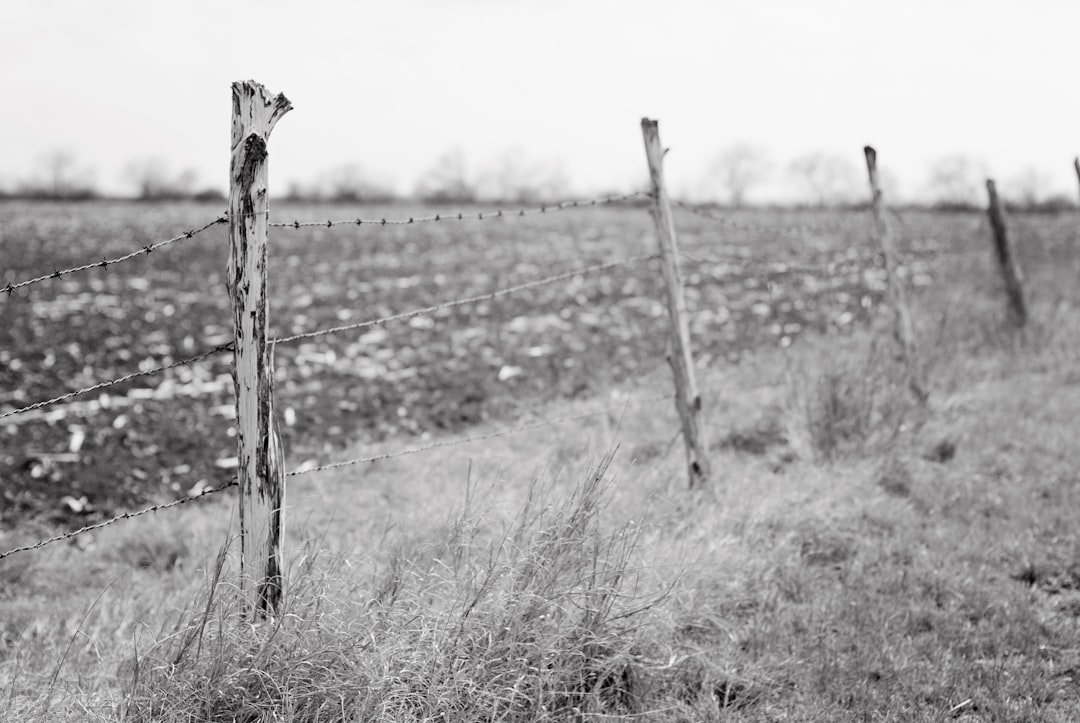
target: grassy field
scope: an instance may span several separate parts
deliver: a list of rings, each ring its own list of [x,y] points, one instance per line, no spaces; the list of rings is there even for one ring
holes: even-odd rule
[[[570,358],[583,343],[595,371],[579,378],[566,366],[538,382],[526,355],[487,359],[489,412],[456,425],[364,433],[320,453],[330,460],[412,446],[417,432],[440,439],[606,408],[604,414],[512,435],[299,478],[288,489],[290,597],[280,619],[255,626],[238,621],[229,558],[218,558],[236,512],[228,497],[163,512],[0,562],[0,720],[232,720],[1074,721],[1080,718],[1079,446],[1069,422],[1080,412],[1077,270],[1080,221],[1074,216],[1014,218],[1013,224],[1032,299],[1033,321],[1023,333],[1009,329],[985,225],[977,216],[921,214],[902,217],[921,352],[932,393],[925,409],[909,398],[877,301],[880,275],[863,229],[789,236],[758,231],[727,232],[688,218],[684,235],[715,480],[707,489],[689,493],[673,408],[635,401],[670,389],[658,339],[618,339],[619,311],[644,306],[626,277],[585,289],[575,303],[549,296],[550,312],[520,307],[462,328],[483,327],[490,338],[565,307],[597,334],[527,332],[504,340],[507,353],[547,343],[554,359]],[[633,209],[546,223],[542,232],[503,251],[547,273],[577,266],[561,243],[580,243],[586,264],[646,247],[647,226]],[[8,549],[41,533],[41,519],[6,518],[0,548]],[[522,386],[494,391],[490,371],[522,366]],[[581,388],[576,394],[535,392],[565,378]],[[502,399],[521,395],[537,406],[526,417]],[[443,237],[482,249],[491,238]],[[416,283],[393,300],[414,305]],[[778,220],[761,213],[740,220],[764,225]],[[18,453],[9,433],[3,453]]]

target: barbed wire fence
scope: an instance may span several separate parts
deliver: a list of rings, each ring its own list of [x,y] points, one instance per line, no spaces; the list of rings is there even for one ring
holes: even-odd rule
[[[447,309],[494,300],[539,287],[659,259],[672,329],[672,346],[668,356],[675,384],[674,393],[640,399],[630,398],[620,406],[612,406],[466,436],[437,440],[420,446],[268,474],[275,466],[265,458],[275,446],[281,452],[268,392],[253,406],[237,398],[237,431],[240,466],[236,475],[224,483],[169,502],[126,513],[80,528],[0,553],[0,561],[16,553],[31,551],[149,513],[166,510],[237,486],[241,505],[252,504],[252,498],[281,499],[265,492],[291,477],[422,453],[430,450],[488,440],[663,401],[674,401],[685,443],[691,484],[703,482],[709,475],[708,450],[700,438],[702,396],[695,383],[679,257],[689,256],[678,250],[672,213],[672,206],[697,214],[726,228],[792,234],[835,232],[841,226],[810,224],[764,226],[744,223],[682,201],[670,201],[664,184],[657,122],[642,120],[652,184],[651,190],[513,209],[444,213],[413,217],[272,221],[266,203],[265,168],[250,167],[244,180],[235,167],[229,212],[193,229],[117,257],[54,271],[0,288],[8,297],[24,288],[96,268],[106,268],[191,238],[214,226],[228,223],[230,230],[230,289],[236,322],[234,339],[184,359],[132,372],[0,413],[0,421],[30,417],[30,413],[142,377],[150,377],[230,351],[234,354],[234,384],[239,395],[243,389],[259,389],[258,374],[273,376],[271,371],[240,367],[243,353],[265,358],[279,345],[386,325]],[[636,255],[577,268],[474,295],[467,296],[359,322],[309,330],[271,339],[266,332],[267,318],[265,295],[251,303],[247,291],[266,287],[265,244],[268,228],[287,229],[356,226],[403,226],[413,224],[503,220],[596,207],[647,203],[656,224],[660,253]],[[238,146],[264,147],[274,122],[291,107],[283,96],[270,96],[261,85],[249,82],[233,84],[234,98],[248,95],[255,105],[262,104],[262,128],[253,128],[234,122],[234,155]],[[247,573],[256,579],[249,607],[256,615],[276,609],[280,601],[280,578],[275,584],[272,573],[259,569]],[[242,556],[264,561],[280,555],[281,539],[262,539],[242,527]],[[281,516],[280,503],[277,509],[246,510],[247,518]],[[261,319],[262,331],[252,336],[251,327],[241,328],[240,318]],[[241,203],[239,199],[259,197],[264,203]],[[242,257],[251,267],[244,268],[235,260]]]
[[[524,291],[623,266],[628,266],[657,258],[656,255],[640,255],[578,268],[485,293],[448,301],[357,323],[313,330],[269,340],[274,345],[381,326],[446,309],[493,300]],[[418,447],[290,471],[285,476],[296,476],[320,471],[415,454],[442,447],[464,444],[537,429],[544,427],[612,412],[616,406],[552,419],[541,423],[509,428],[483,434],[437,441]],[[103,381],[2,413],[0,419],[16,418],[42,408],[67,402],[77,397],[143,377],[152,377],[172,369],[193,364],[221,353],[234,350],[235,343],[231,341],[216,346],[202,353],[164,365],[141,370]],[[17,553],[36,549],[152,512],[168,509],[239,485],[235,476],[226,484],[169,502],[117,515],[106,520],[0,553],[0,560]],[[597,199],[595,204],[590,201],[561,204],[561,208],[586,208],[605,203],[611,199]],[[11,285],[18,289],[57,276],[50,275]],[[95,268],[93,263],[62,271],[67,274]],[[141,251],[123,256],[109,263],[125,261],[147,252]],[[672,394],[639,402],[671,400]],[[192,237],[186,233],[171,239],[166,243]],[[517,211],[503,214],[508,218],[522,217]],[[222,222],[217,219],[200,230]]]
[[[491,291],[351,324],[322,328],[271,339],[270,343],[275,345],[382,326],[447,309],[493,300],[539,287],[657,259],[657,254],[643,254],[577,268]],[[534,430],[605,414],[645,404],[673,400],[673,393],[639,400],[628,400],[625,404],[554,418],[545,418],[542,422],[517,426],[465,437],[438,440],[421,446],[293,470],[284,475],[290,477],[417,454],[438,448],[467,444]],[[235,342],[231,341],[213,347],[197,355],[105,380],[46,399],[0,413],[0,419],[12,423],[34,411],[73,400],[78,397],[140,378],[156,376],[173,369],[194,364],[216,355],[234,350]],[[454,220],[514,219],[555,210],[590,208],[649,197],[646,193],[634,193],[620,196],[571,201],[534,208],[507,210],[486,214],[439,214],[418,219],[379,219],[375,225],[397,225]],[[239,486],[238,477],[234,477],[225,483],[172,501],[117,515],[105,520],[0,553],[0,559],[63,541],[150,513],[168,509]],[[116,258],[82,265],[8,285],[13,290],[84,271],[124,262],[181,240],[189,239],[212,226],[228,222],[228,216],[222,216],[196,229]],[[290,222],[270,225],[283,228],[326,226],[325,222]]]

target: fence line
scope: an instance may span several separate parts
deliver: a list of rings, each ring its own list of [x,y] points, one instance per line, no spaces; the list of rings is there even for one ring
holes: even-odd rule
[[[219,488],[208,488],[194,495],[187,496],[170,502],[152,506],[135,512],[129,512],[121,514],[109,519],[30,544],[19,547],[0,553],[0,560],[17,553],[40,548],[52,543],[73,538],[82,534],[100,529],[120,521],[129,519],[160,510],[177,506],[193,500],[213,494],[238,484],[235,477]]]
[[[729,228],[749,231],[778,233],[788,235],[793,235],[807,233],[822,233],[842,231],[847,230],[844,226],[837,224],[817,224],[771,225],[749,224],[723,217],[684,201],[672,200],[674,205],[698,216],[720,224]]]
[[[577,208],[595,207],[651,197],[648,192],[632,192],[627,194],[584,200],[565,201],[551,204],[543,204],[537,207],[509,210],[499,209],[487,212],[455,212],[425,216],[394,219],[384,218],[373,218],[369,219],[357,218],[320,221],[309,221],[275,222],[267,224],[271,227],[300,229],[306,227],[332,227],[342,225],[406,225],[424,223],[479,220],[489,220],[497,218],[515,218]]]
[[[91,386],[72,391],[56,397],[38,402],[0,414],[0,419],[6,418],[62,402],[95,391],[106,388],[137,378],[147,376],[153,376],[167,370],[195,363],[216,354],[233,349],[234,342],[230,341],[195,356],[187,358],[165,365],[141,371],[130,373],[120,377],[97,383]]]
[[[482,441],[547,427],[567,422],[610,413],[629,408],[631,399],[626,404],[585,412],[548,419],[541,422],[454,439],[436,441],[423,446],[346,460],[310,468],[304,468],[288,472],[286,476],[299,476],[305,474],[384,460],[428,451],[433,449],[478,441]],[[674,399],[674,394],[669,394],[641,400],[631,400],[637,405]]]
[[[641,399],[628,399],[624,403],[594,410],[548,419],[542,422],[518,426],[487,433],[441,440],[424,445],[308,468],[300,468],[286,473],[287,478],[366,463],[371,463],[425,452],[435,449],[482,441],[547,427],[567,422],[624,410],[630,407],[671,400],[675,395],[668,394]],[[170,502],[151,506],[134,512],[122,513],[106,520],[0,553],[0,560],[17,553],[37,549],[56,542],[70,539],[82,534],[98,530],[110,525],[150,513],[174,507],[238,486],[238,478],[234,476],[220,487],[207,488],[195,494],[186,496]]]
[[[275,345],[342,332],[372,327],[427,314],[440,310],[490,300],[529,289],[583,275],[656,258],[656,255],[639,255],[601,264],[579,268],[562,273],[485,293],[361,322],[316,330],[271,339],[270,343]],[[141,377],[152,376],[171,369],[192,364],[219,353],[233,350],[235,342],[231,341],[212,348],[198,355],[146,370],[131,373],[12,410],[0,414],[0,420],[62,402]]]
[[[820,266],[801,264],[789,264],[785,262],[771,261],[769,265],[761,270],[757,276],[761,277],[771,274],[783,274],[787,273],[796,274],[800,273],[804,274],[822,270]],[[683,259],[698,264],[728,265],[739,262],[743,262],[747,259],[739,256],[725,257],[715,256],[693,252],[687,252],[680,249],[679,256]],[[864,259],[843,257],[834,261],[829,264],[845,261],[859,261]]]
[[[529,289],[600,271],[656,258],[656,254],[635,256],[601,264],[576,269],[497,290],[395,314],[377,319],[338,326],[272,339],[270,343],[276,345],[329,334],[366,328],[427,314],[446,309],[494,299]]]
[[[675,405],[678,412],[686,454],[689,486],[693,488],[708,481],[712,472],[707,439],[701,434],[702,400],[698,390],[690,333],[688,308],[682,271],[680,267],[676,227],[663,173],[663,160],[666,153],[660,138],[658,121],[642,117],[641,125],[653,199],[649,210],[656,228],[656,237],[661,257],[661,269],[670,324],[670,333],[666,358],[671,369],[675,390]]]
[[[372,320],[291,335],[269,340],[273,345],[385,324],[414,317],[444,309],[485,301],[581,275],[655,258],[655,255],[643,255],[606,263],[585,267],[506,288]],[[49,406],[141,377],[152,376],[171,369],[195,363],[216,354],[234,349],[234,342],[230,341],[195,356],[146,370],[131,373],[12,410],[0,414],[0,420]],[[226,215],[197,228],[120,257],[59,271],[15,284],[9,284],[1,290],[10,294],[20,288],[71,273],[114,264],[145,254],[169,244],[192,237],[213,226],[229,221]],[[645,191],[620,196],[604,197],[587,201],[569,201],[536,209],[521,209],[505,216],[513,218],[553,210],[595,206],[649,196]],[[348,223],[361,223],[359,219],[355,221],[305,222],[282,223],[269,225],[284,227],[322,226]],[[440,215],[428,218],[410,219],[405,221],[384,219],[364,222],[385,225],[440,220]],[[477,218],[493,218],[496,214],[478,214]],[[470,218],[460,213],[455,218]]]
[[[651,197],[650,193],[644,191],[584,200],[574,200],[542,205],[535,207],[510,210],[500,209],[490,212],[454,212],[429,216],[394,219],[389,218],[365,219],[360,218],[318,221],[269,222],[269,227],[298,229],[308,227],[332,227],[342,225],[405,225],[434,222],[485,220],[497,218],[516,218],[570,209],[595,207]],[[183,232],[171,238],[147,245],[137,250],[121,256],[54,271],[37,277],[0,287],[0,291],[9,295],[22,288],[67,275],[95,268],[104,268],[151,252],[168,245],[191,238],[214,226],[228,222],[229,213],[216,218],[200,227]]]
[[[111,259],[107,259],[62,270],[57,270],[51,273],[13,284],[9,283],[0,290],[9,296],[19,289],[51,279],[58,279],[65,275],[83,271],[94,268],[102,268],[135,258],[179,241],[189,239],[213,226],[227,222],[227,216],[221,216],[198,228],[187,231],[163,241],[147,245],[140,249],[119,257]]]

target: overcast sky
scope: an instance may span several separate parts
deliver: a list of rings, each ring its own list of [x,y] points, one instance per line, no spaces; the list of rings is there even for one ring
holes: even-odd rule
[[[257,2],[114,0],[4,0],[0,11],[1,185],[37,173],[45,152],[69,148],[105,190],[126,191],[124,169],[134,159],[161,157],[175,169],[194,168],[201,186],[227,186],[231,81],[252,78],[289,97],[296,108],[278,124],[270,141],[272,191],[282,192],[289,181],[310,181],[325,169],[357,161],[373,175],[407,191],[440,154],[457,147],[477,171],[514,149],[537,161],[560,162],[579,192],[639,186],[645,172],[639,118],[657,117],[668,154],[668,182],[677,194],[697,190],[712,156],[741,141],[768,149],[778,173],[757,196],[783,195],[782,170],[794,156],[813,150],[844,154],[860,165],[862,145],[872,143],[904,196],[921,192],[934,159],[957,153],[978,158],[1002,183],[1036,168],[1051,191],[1077,195],[1071,160],[1080,150],[1080,0],[891,0],[712,0],[617,1],[397,0],[377,3],[268,0]]]

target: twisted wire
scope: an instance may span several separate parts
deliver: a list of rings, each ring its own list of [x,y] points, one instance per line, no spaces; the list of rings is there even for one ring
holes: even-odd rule
[[[113,386],[136,378],[155,375],[167,370],[194,363],[218,353],[234,349],[231,341],[194,356],[165,365],[141,371],[130,373],[120,377],[105,381],[46,400],[41,401],[0,414],[1,419],[49,406],[95,391]]]
[[[579,275],[592,273],[619,266],[655,258],[655,255],[642,255],[573,270],[483,294],[464,298],[372,320],[296,334],[270,340],[270,344],[286,343],[335,333],[371,327],[435,312],[441,310],[497,298],[532,288],[564,280]],[[155,375],[168,370],[197,362],[221,352],[233,349],[235,343],[231,341],[212,348],[198,355],[146,370],[131,373],[12,410],[0,414],[0,420],[34,410],[39,409],[141,377]]]
[[[674,395],[669,394],[637,400],[629,400],[624,404],[556,418],[537,423],[519,426],[471,436],[437,441],[426,445],[323,465],[316,467],[289,471],[285,476],[290,477],[411,455],[439,448],[486,440],[551,426],[565,422],[606,414],[634,406],[672,399]],[[222,486],[203,490],[196,494],[186,496],[170,502],[151,506],[134,512],[122,513],[106,520],[0,553],[0,560],[17,553],[36,549],[106,527],[115,523],[184,504],[239,485],[238,477],[234,477]]]
[[[0,554],[0,560],[17,553],[37,549],[56,542],[69,539],[85,533],[100,529],[120,521],[137,517],[148,513],[173,507],[219,492],[230,487],[238,486],[238,479],[235,477],[219,488],[208,488],[194,495],[187,496],[170,502],[156,505],[134,512],[127,512],[95,524],[90,525],[30,544],[14,548]]]
[[[580,275],[593,273],[620,266],[657,258],[656,254],[641,255],[581,268],[486,293],[437,304],[372,320],[326,328],[273,339],[270,343],[281,344],[336,333],[366,328],[432,313],[437,311],[494,299],[532,288],[565,280]]]
[[[837,224],[816,224],[772,225],[749,224],[714,214],[689,203],[678,200],[672,200],[674,205],[698,216],[720,224],[726,227],[739,230],[774,233],[789,235],[808,233],[815,233],[845,231],[844,227]]]
[[[102,268],[134,258],[141,255],[148,254],[155,250],[182,240],[189,239],[213,226],[227,222],[227,216],[221,216],[202,226],[177,235],[169,239],[148,245],[122,256],[111,259],[107,259],[62,270],[57,270],[50,274],[44,275],[17,283],[9,283],[0,290],[9,296],[19,289],[51,279],[58,279],[65,275],[95,268]]]
[[[288,472],[285,476],[296,476],[361,464],[375,462],[424,452],[434,449],[487,440],[556,425],[561,423],[606,414],[624,409],[631,403],[607,407],[602,409],[549,419],[536,423],[464,437],[437,441],[421,446],[342,461]],[[674,395],[670,394],[633,401],[634,406],[672,399]]]
[[[359,218],[317,221],[274,222],[267,224],[272,227],[297,229],[307,227],[324,227],[328,228],[341,225],[406,225],[422,223],[474,220],[489,220],[495,218],[514,218],[570,209],[592,207],[612,204],[642,198],[652,197],[648,192],[634,192],[627,194],[604,197],[588,200],[575,200],[543,205],[536,207],[511,210],[498,209],[488,212],[456,212],[395,219],[385,218]]]

